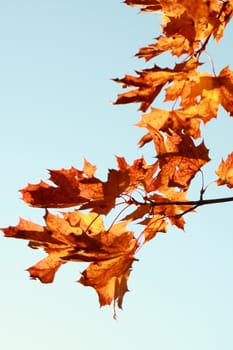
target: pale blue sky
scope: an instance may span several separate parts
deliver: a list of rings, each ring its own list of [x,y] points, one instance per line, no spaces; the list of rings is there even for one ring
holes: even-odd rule
[[[138,9],[128,7],[118,1],[83,2],[76,0],[40,0],[0,1],[0,112],[1,134],[0,144],[1,160],[1,212],[0,227],[17,224],[19,216],[41,223],[42,210],[27,207],[21,200],[18,191],[27,184],[47,179],[47,170],[73,166],[80,167],[84,156],[98,167],[98,176],[105,178],[107,169],[115,164],[114,155],[125,155],[129,162],[144,153],[149,161],[153,155],[152,149],[138,150],[137,143],[144,131],[132,126],[140,117],[136,106],[112,106],[111,102],[121,90],[111,79],[144,67],[145,63],[133,57],[139,47],[151,42],[159,31],[159,18],[150,14],[138,15]],[[130,292],[125,297],[123,312],[118,312],[118,321],[113,321],[111,307],[99,309],[97,296],[93,290],[75,283],[84,267],[75,263],[65,265],[58,273],[54,284],[44,285],[36,281],[30,281],[26,269],[43,256],[42,252],[27,248],[27,242],[1,238],[0,247],[1,260],[0,271],[1,284],[0,313],[0,347],[5,350],[91,349],[100,350],[132,349],[181,350],[208,350],[231,349],[233,345],[233,287],[232,278],[233,254],[232,203],[200,208],[197,213],[188,215],[185,233],[172,228],[167,235],[161,235],[142,249],[129,281]],[[207,182],[214,179],[213,171],[223,157],[233,150],[232,132],[233,121],[221,110],[219,119],[207,127],[206,144],[212,148],[213,163],[207,166]],[[232,69],[232,26],[227,29],[225,38],[218,46],[211,44],[209,50],[215,62],[217,72],[229,63]],[[209,197],[232,195],[231,191],[211,186],[207,193]],[[192,199],[198,199],[198,178],[192,189]],[[170,63],[166,57],[159,60],[165,67]],[[209,69],[208,56],[204,57],[205,69]]]

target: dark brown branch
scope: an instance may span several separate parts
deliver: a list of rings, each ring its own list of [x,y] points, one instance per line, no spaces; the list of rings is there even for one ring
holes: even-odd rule
[[[140,202],[134,199],[131,199],[131,204],[140,205],[146,205],[151,204],[152,207],[157,206],[168,205],[182,205],[193,206],[198,207],[203,205],[214,204],[220,203],[229,202],[233,201],[233,197],[227,197],[223,198],[205,199],[196,200],[192,201],[157,201],[157,202],[150,200],[146,199],[145,202]]]

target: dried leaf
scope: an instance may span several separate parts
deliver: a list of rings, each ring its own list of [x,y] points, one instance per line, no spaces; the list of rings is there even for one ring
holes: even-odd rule
[[[157,214],[150,218],[149,218],[140,223],[142,224],[146,224],[146,228],[144,229],[142,233],[146,242],[147,242],[153,239],[159,233],[166,233],[167,231],[168,222],[166,220],[164,215],[162,214]]]
[[[200,138],[200,132],[201,116],[195,113],[192,113],[188,110],[173,110],[171,111],[158,109],[153,107],[150,112],[141,116],[141,120],[136,124],[137,126],[147,128],[151,126],[152,127],[157,130],[166,131],[168,134],[169,130],[173,130],[177,132],[183,132],[187,135],[191,136],[195,138]],[[147,137],[147,142],[153,141],[151,135]],[[143,145],[141,140],[139,145]]]
[[[88,178],[93,178],[96,170],[96,167],[97,166],[93,165],[84,158],[83,172]]]
[[[127,282],[132,264],[135,259],[134,255],[138,245],[137,241],[134,237],[132,232],[127,230],[126,226],[129,221],[124,221],[113,225],[108,231],[105,230],[102,218],[96,213],[85,214],[79,211],[75,211],[70,213],[64,213],[60,216],[54,215],[47,211],[45,217],[45,227],[21,219],[17,226],[3,229],[5,236],[29,240],[29,246],[33,248],[43,248],[48,255],[33,266],[27,269],[32,279],[38,279],[43,283],[49,283],[53,282],[54,276],[61,265],[69,261],[92,262],[89,266],[82,274],[80,281],[83,285],[91,286],[95,289],[99,296],[100,306],[115,302],[121,308],[124,295],[127,290]]]
[[[172,132],[169,134],[165,132],[160,132],[152,128],[148,128],[153,139],[159,162],[160,168],[161,169],[157,176],[156,181],[159,186],[178,187],[184,190],[188,189],[189,185],[191,181],[202,166],[204,166],[210,159],[208,155],[208,150],[203,142],[197,146],[196,146],[191,137],[183,134],[179,134]]]
[[[176,73],[171,70],[167,68],[163,69],[155,65],[152,69],[146,69],[138,73],[137,71],[138,77],[127,75],[121,79],[115,79],[113,80],[121,84],[123,88],[130,87],[136,87],[136,89],[122,94],[119,94],[115,103],[116,104],[137,103],[141,103],[140,110],[145,112],[155,99],[158,95],[163,87],[171,80]]]
[[[113,299],[116,302],[119,308],[122,308],[122,305],[124,294],[128,291],[127,282],[130,272],[132,264],[135,259],[132,255],[121,255],[118,257],[99,262],[90,264],[88,268],[83,272],[79,282],[85,286],[90,286],[94,288],[98,293],[100,306],[108,305],[112,303]],[[114,312],[115,315],[115,309]]]
[[[226,160],[222,160],[217,170],[216,169],[216,173],[218,177],[217,182],[216,180],[217,185],[226,185],[230,188],[233,188],[233,152],[228,155]]]

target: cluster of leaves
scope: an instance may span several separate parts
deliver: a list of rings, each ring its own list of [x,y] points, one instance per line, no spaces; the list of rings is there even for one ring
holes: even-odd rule
[[[184,214],[193,210],[198,206],[212,202],[204,199],[204,188],[200,192],[200,199],[196,201],[188,201],[187,194],[192,180],[205,164],[210,161],[209,152],[203,140],[201,131],[203,126],[217,116],[220,105],[233,117],[233,73],[229,67],[224,67],[218,75],[199,71],[201,64],[200,58],[211,37],[218,42],[223,36],[225,27],[232,17],[233,1],[203,0],[125,0],[126,5],[140,6],[142,11],[158,12],[163,14],[162,32],[155,42],[140,49],[136,56],[149,61],[168,51],[180,61],[172,68],[164,68],[155,64],[151,67],[114,81],[129,89],[118,96],[115,104],[138,103],[143,114],[137,126],[146,129],[146,133],[139,142],[140,147],[151,142],[155,153],[155,161],[149,165],[143,157],[128,165],[124,157],[116,157],[117,168],[109,170],[107,181],[102,181],[95,176],[96,167],[85,160],[82,171],[75,168],[50,171],[49,183],[42,181],[38,184],[30,184],[21,191],[24,201],[32,207],[45,208],[44,227],[21,218],[17,226],[3,229],[5,236],[29,240],[30,248],[43,248],[48,256],[28,269],[31,277],[45,283],[53,283],[54,275],[61,265],[69,261],[90,262],[86,270],[82,272],[79,282],[84,285],[93,287],[98,294],[100,305],[114,304],[121,308],[124,295],[127,290],[127,282],[137,250],[146,242],[150,241],[160,232],[167,232],[169,224],[184,228]],[[216,172],[218,185],[233,187],[233,153],[221,162]],[[165,95],[164,106],[168,105],[173,107],[166,109],[159,109],[151,106],[162,91]],[[104,224],[104,218],[115,208],[119,208],[119,213],[107,229]],[[131,222],[138,222],[142,228],[141,233],[137,236],[126,227]],[[77,207],[72,211],[53,214],[47,209],[52,208],[61,208]]]

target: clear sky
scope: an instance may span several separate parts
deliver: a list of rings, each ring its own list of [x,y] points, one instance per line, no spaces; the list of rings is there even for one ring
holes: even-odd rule
[[[42,224],[42,210],[29,208],[21,201],[18,190],[26,186],[27,182],[36,183],[42,178],[47,180],[47,170],[73,166],[80,167],[84,156],[91,162],[98,165],[98,177],[105,178],[107,169],[115,165],[114,155],[125,156],[129,162],[145,153],[145,157],[150,160],[153,155],[152,149],[139,150],[136,145],[143,131],[133,126],[140,118],[136,105],[128,106],[112,106],[111,102],[121,90],[111,79],[144,67],[144,62],[133,58],[138,48],[152,42],[159,31],[159,18],[151,14],[138,14],[138,9],[128,7],[119,1],[38,0],[1,1],[0,11],[0,125],[1,179],[0,183],[1,205],[0,227],[16,225],[20,216]],[[28,249],[27,242],[0,237],[1,262],[0,267],[1,290],[0,305],[0,348],[6,350],[88,349],[103,350],[129,349],[184,350],[216,350],[233,348],[233,285],[232,278],[233,254],[232,203],[200,208],[197,213],[188,215],[185,233],[172,227],[167,235],[161,235],[142,249],[129,281],[130,292],[125,297],[123,312],[119,311],[117,321],[113,321],[111,307],[99,308],[97,297],[93,289],[75,283],[84,267],[74,263],[65,265],[58,273],[55,282],[50,285],[44,285],[37,281],[31,281],[25,269],[33,264],[43,256],[42,252]],[[215,159],[206,168],[206,182],[214,179],[214,171],[221,159],[233,150],[232,130],[233,122],[221,109],[219,118],[206,128],[206,143],[212,150],[210,155]],[[214,60],[217,72],[232,62],[232,24],[226,31],[225,37],[219,45],[210,44],[209,52]],[[207,197],[232,196],[232,192],[211,185]],[[190,198],[197,199],[201,179],[196,179]],[[208,58],[203,56],[204,69],[210,69]],[[166,57],[159,61],[165,66],[171,64]]]

